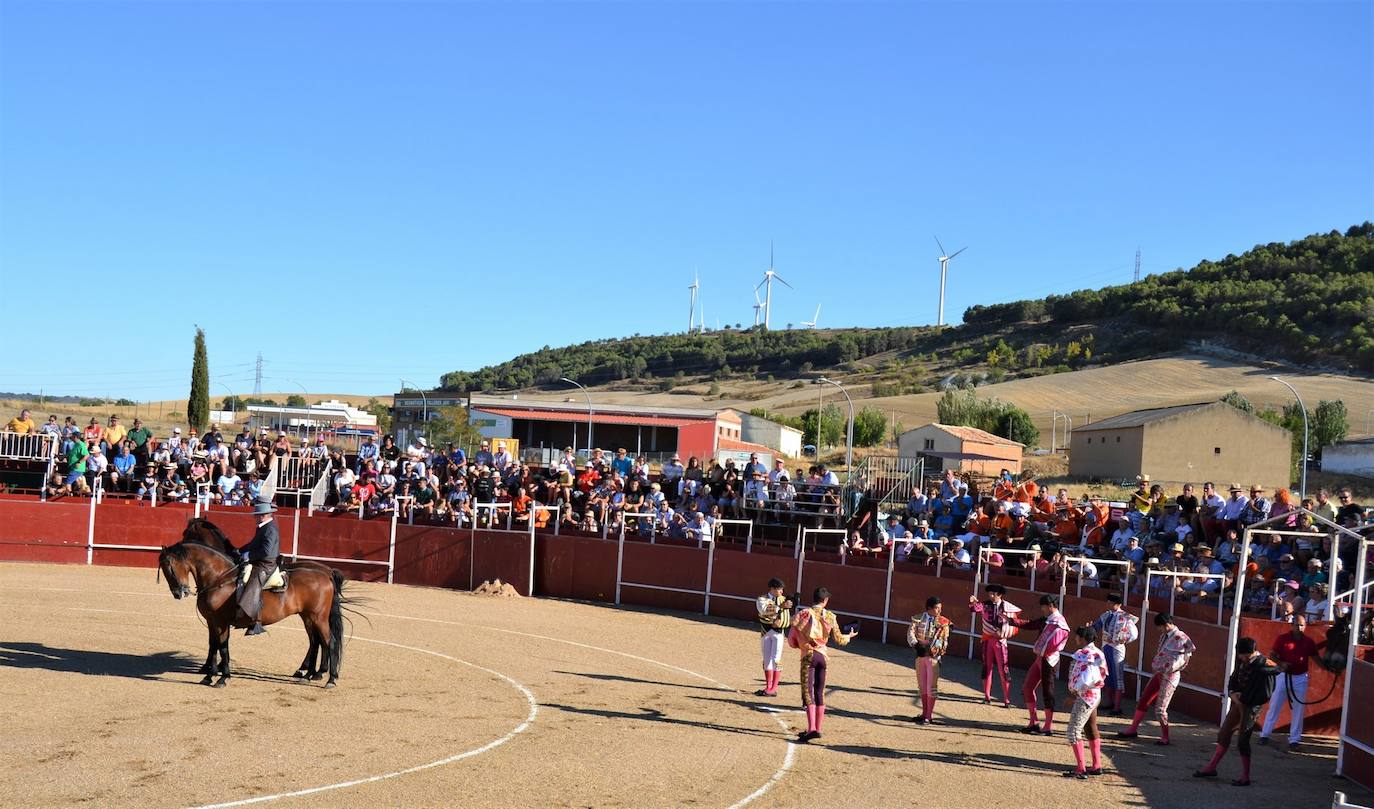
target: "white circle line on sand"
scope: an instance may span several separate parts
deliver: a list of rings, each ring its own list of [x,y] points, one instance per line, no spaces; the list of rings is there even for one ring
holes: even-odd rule
[[[565,639],[494,627],[437,619],[386,613],[375,613],[380,616],[415,621],[474,628],[565,644],[594,651],[615,655],[658,666],[685,674],[712,684],[721,689],[735,693],[737,689],[706,675],[672,664],[621,651]],[[783,763],[773,774],[771,778],[751,794],[731,805],[728,809],[740,809],[761,797],[773,788],[792,768],[795,758],[796,742],[788,739]],[[774,718],[786,733],[788,725],[781,717],[774,714]]]
[[[233,801],[201,805],[193,809],[224,809],[304,796],[369,784],[439,767],[482,754],[504,744],[529,728],[537,716],[538,704],[533,692],[526,686],[513,678],[495,670],[436,651],[373,638],[353,636],[348,640],[379,644],[430,655],[458,663],[488,674],[507,682],[523,695],[529,707],[528,715],[519,725],[501,737],[480,747],[400,770],[336,783]],[[168,616],[157,613],[146,613],[74,607],[66,607],[67,611],[102,612],[163,618]],[[294,627],[279,627],[284,629],[305,632]]]

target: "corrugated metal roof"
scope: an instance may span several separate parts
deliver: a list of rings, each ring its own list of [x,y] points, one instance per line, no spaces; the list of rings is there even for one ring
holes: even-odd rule
[[[947,425],[935,423],[934,426],[963,440],[976,441],[982,443],[989,443],[998,445],[1023,447],[1021,443],[1010,440],[973,427]]]
[[[586,423],[588,419],[588,411],[559,411],[477,406],[472,411],[516,419],[572,423]],[[701,419],[687,419],[646,416],[630,416],[594,410],[592,421],[596,424],[607,424],[679,428],[702,423]]]
[[[567,394],[566,401],[555,401],[521,397],[471,395],[470,406],[475,409],[489,411],[493,408],[499,408],[541,411],[586,411],[585,398],[579,390]],[[715,420],[719,411],[713,409],[626,405],[594,402],[594,409],[598,414],[607,413],[626,415],[669,417],[702,420]]]
[[[1214,401],[1141,410],[1130,412],[1074,428],[1075,432],[1132,428],[1221,404],[1221,402]]]

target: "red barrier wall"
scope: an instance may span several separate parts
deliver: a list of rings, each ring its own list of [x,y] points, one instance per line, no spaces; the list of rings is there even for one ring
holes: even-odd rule
[[[1350,715],[1347,724],[1347,735],[1367,747],[1374,748],[1374,700],[1352,698],[1349,705]],[[1374,756],[1351,744],[1345,743],[1343,747],[1343,774],[1365,786],[1374,788]],[[1357,655],[1357,659],[1351,662],[1351,694],[1374,694],[1374,664],[1360,658],[1364,655]]]
[[[49,503],[5,498],[0,501],[0,561],[31,561],[57,563],[85,563],[87,535],[90,507],[88,501],[70,500]]]
[[[1334,736],[1338,734],[1344,695],[1344,675],[1334,675],[1314,663],[1309,668],[1309,679],[1306,700],[1310,702],[1329,694],[1326,698],[1305,708],[1303,733]],[[1240,635],[1255,638],[1261,652],[1267,655],[1271,653],[1276,638],[1291,631],[1291,626],[1283,622],[1242,617]],[[1326,651],[1325,634],[1330,625],[1323,622],[1311,624],[1306,634],[1318,643],[1319,650]],[[1290,710],[1285,706],[1281,711],[1274,733],[1286,732],[1290,719]],[[1277,693],[1276,698],[1283,696]]]
[[[722,546],[715,551],[711,572],[711,615],[748,621],[754,617],[752,601],[775,575],[808,599],[813,588],[824,585],[833,591],[832,607],[846,622],[857,615],[882,616],[887,573],[884,567],[870,563],[837,564],[837,556],[806,560],[799,583],[795,558],[764,553],[749,554]],[[500,578],[528,596],[530,541],[528,533],[397,525],[394,578],[397,583],[469,589],[484,580]],[[85,563],[89,500],[68,500],[49,503],[0,496],[0,560]],[[390,523],[338,515],[308,515],[284,508],[279,514],[284,550],[341,560],[333,564],[354,578],[385,579],[385,564],[389,553]],[[624,544],[621,603],[702,613],[705,599],[700,593],[645,588],[636,584],[696,591],[705,589],[709,549],[631,541]],[[535,590],[539,595],[608,602],[615,600],[618,542],[589,536],[540,534],[535,541]],[[922,610],[927,596],[938,595],[957,630],[967,631],[971,624],[967,601],[973,586],[971,573],[948,570],[938,579],[930,568],[902,565],[893,573],[888,643],[904,644],[906,619]],[[155,509],[129,501],[110,500],[96,508],[96,543],[162,546],[177,541],[193,510],[187,505],[164,505]],[[1201,649],[1185,674],[1184,682],[1217,690],[1223,685],[1227,628],[1181,617],[1179,623]],[[1087,624],[1105,610],[1105,593],[1086,589],[1083,596],[1068,595],[1062,608],[1071,625]],[[1343,693],[1340,681],[1330,697],[1308,710],[1307,729],[1315,734],[1337,730]],[[219,509],[206,515],[240,545],[251,536],[255,523],[248,511]],[[1219,698],[1180,688],[1175,700],[1180,711],[1210,721],[1218,719]],[[156,558],[150,551],[98,549],[93,557],[96,564],[153,567]],[[1352,733],[1374,746],[1374,702],[1353,701]],[[1004,577],[1009,599],[1035,618],[1041,593],[1025,590],[1025,578]],[[1246,618],[1242,629],[1268,650],[1285,625]],[[1325,695],[1333,683],[1328,673],[1314,670],[1308,698]],[[882,636],[883,621],[860,618],[862,636],[875,641]],[[1360,663],[1358,684],[1374,693],[1374,664]],[[1158,638],[1153,624],[1143,627],[1147,666]],[[967,655],[974,641],[956,634],[952,653]],[[1013,646],[1012,662],[1023,667],[1029,663],[1029,651]],[[1130,664],[1135,666],[1138,652],[1134,644],[1128,652]],[[1022,633],[1016,640],[1031,643],[1035,633]]]

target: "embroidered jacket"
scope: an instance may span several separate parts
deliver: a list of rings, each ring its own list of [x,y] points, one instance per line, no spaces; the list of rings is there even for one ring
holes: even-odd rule
[[[1137,618],[1124,610],[1108,610],[1101,615],[1094,624],[1095,628],[1099,631],[1103,645],[1124,646],[1138,637]]]
[[[1170,674],[1181,671],[1187,666],[1191,656],[1195,651],[1195,647],[1192,641],[1182,630],[1176,628],[1171,631],[1164,633],[1160,639],[1157,651],[1152,661],[1151,667],[1153,672],[1163,674]]]
[[[908,645],[914,648],[918,643],[925,645],[929,651],[930,656],[937,659],[943,656],[947,650],[951,625],[951,621],[943,616],[934,616],[923,611],[918,615],[913,617],[907,633],[907,639]]]
[[[758,622],[762,633],[773,631],[786,631],[791,624],[791,612],[783,606],[787,598],[781,595],[775,597],[770,594],[764,594],[756,599]]]
[[[1095,705],[1100,699],[1101,688],[1105,684],[1107,675],[1106,659],[1101,650],[1094,644],[1088,644],[1073,654],[1068,685],[1070,691],[1078,698],[1088,705]]]
[[[1017,616],[1022,610],[1004,599],[998,604],[994,604],[991,600],[972,605],[971,609],[980,616],[982,640],[1006,640],[1014,635],[1019,620]]]
[[[1048,616],[1031,622],[1029,626],[1033,628],[1039,627],[1041,630],[1034,646],[1035,655],[1046,658],[1051,666],[1056,665],[1061,651],[1067,642],[1071,631],[1061,612],[1055,610]]]

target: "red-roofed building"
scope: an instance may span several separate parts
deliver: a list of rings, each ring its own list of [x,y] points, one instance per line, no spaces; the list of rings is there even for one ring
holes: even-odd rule
[[[903,433],[899,438],[899,456],[905,458],[925,457],[927,473],[946,469],[990,476],[998,474],[1002,468],[1020,474],[1024,445],[976,428],[932,423]]]
[[[608,450],[624,447],[633,455],[643,454],[654,460],[665,459],[676,451],[684,462],[695,455],[705,464],[715,457],[722,441],[740,442],[741,422],[734,412],[703,409],[600,404],[593,399],[590,406],[579,396],[562,402],[539,401],[510,397],[472,395],[470,402],[470,420],[486,438],[517,438],[523,450],[556,449],[571,446],[580,451],[587,449],[589,415],[592,426],[593,446]]]

